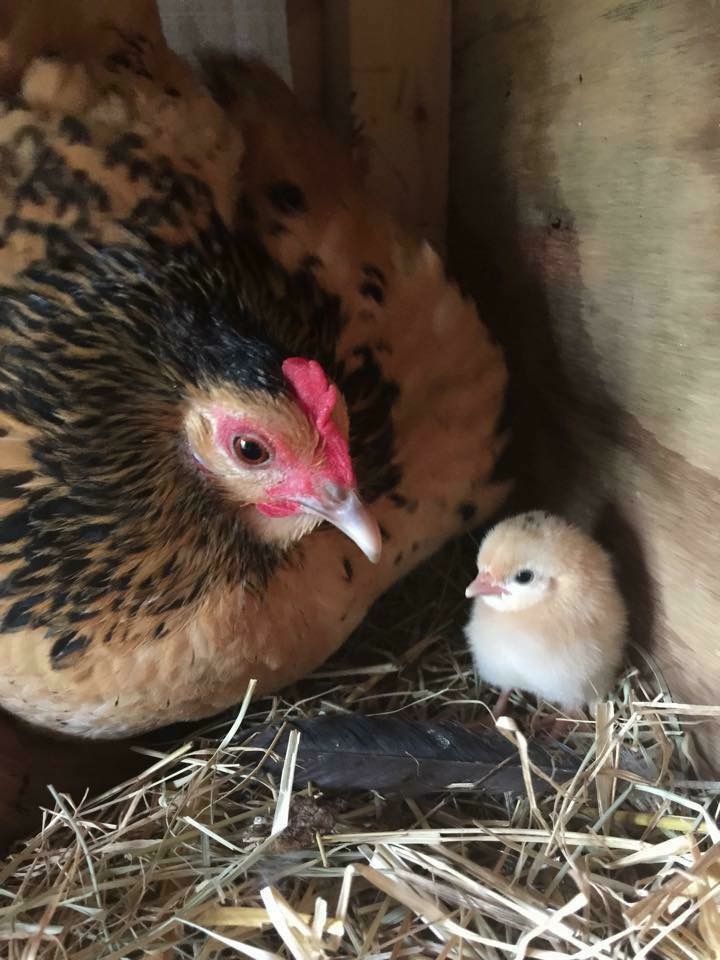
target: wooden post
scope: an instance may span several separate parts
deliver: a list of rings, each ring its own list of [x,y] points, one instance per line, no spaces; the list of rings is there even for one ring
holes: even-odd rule
[[[302,105],[314,114],[322,114],[324,105],[323,94],[324,66],[324,0],[286,0],[287,31],[293,91]]]
[[[288,0],[288,31],[294,86],[307,106],[317,102],[318,85],[322,82],[325,117],[336,132],[353,146],[356,163],[372,196],[403,224],[428,238],[441,253],[445,244],[449,137],[451,5],[447,0],[329,0]],[[322,78],[318,77],[316,50],[322,48]]]

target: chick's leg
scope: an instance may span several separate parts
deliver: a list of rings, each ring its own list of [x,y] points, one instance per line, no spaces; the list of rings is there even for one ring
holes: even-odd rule
[[[490,719],[485,711],[481,712],[477,720],[469,724],[467,728],[471,730],[481,730],[485,731],[494,727],[494,722],[500,717],[506,714],[509,702],[509,698],[512,691],[510,688],[501,692],[492,710]]]
[[[581,709],[574,707],[564,709],[561,716],[553,715],[540,717],[536,713],[531,720],[531,732],[535,734],[540,733],[551,739],[564,739],[578,724],[588,721]]]
[[[502,691],[496,702],[496,703],[493,709],[493,715],[496,719],[506,714],[509,702],[509,700],[512,690],[507,689]]]

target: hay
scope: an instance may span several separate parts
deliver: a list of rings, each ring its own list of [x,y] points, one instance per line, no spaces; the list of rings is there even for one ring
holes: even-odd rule
[[[451,793],[423,801],[367,795],[332,798],[291,790],[296,740],[291,740],[279,782],[262,771],[258,752],[235,737],[248,724],[334,711],[393,712],[476,721],[486,715],[457,626],[463,614],[462,576],[452,576],[462,546],[452,548],[376,609],[347,651],[283,697],[244,703],[237,715],[171,746],[144,748],[150,765],[142,775],[98,797],[74,799],[50,791],[43,829],[5,862],[0,871],[0,934],[8,960],[60,957],[75,960],[134,958],[332,958],[468,960],[472,958],[664,958],[680,960],[720,957],[720,830],[716,824],[718,783],[696,779],[689,733],[694,723],[718,710],[673,703],[649,667],[629,670],[595,724],[578,725],[567,741],[584,761],[578,776],[539,799],[530,795],[493,801],[479,793]],[[532,706],[518,700],[513,707],[519,720]],[[507,732],[523,751],[524,739],[511,725]]]

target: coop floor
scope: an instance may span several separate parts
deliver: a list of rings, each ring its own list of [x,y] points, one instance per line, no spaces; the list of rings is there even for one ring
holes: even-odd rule
[[[148,747],[150,770],[101,796],[78,802],[59,797],[41,832],[7,859],[0,874],[0,933],[12,960],[22,957],[127,958],[366,958],[376,960],[527,957],[656,957],[692,960],[720,955],[718,785],[695,779],[689,733],[702,711],[672,704],[651,664],[641,658],[639,668],[629,667],[600,723],[580,725],[568,737],[568,744],[584,761],[579,775],[536,800],[531,794],[491,800],[479,792],[453,792],[418,801],[367,794],[331,797],[300,791],[259,771],[259,755],[225,736],[237,719],[237,713],[197,734]],[[478,688],[459,632],[466,609],[461,591],[476,548],[468,538],[449,547],[379,605],[346,649],[310,678],[278,697],[252,703],[239,725],[341,711],[487,721],[495,692]],[[520,731],[535,706],[517,699],[511,707]]]

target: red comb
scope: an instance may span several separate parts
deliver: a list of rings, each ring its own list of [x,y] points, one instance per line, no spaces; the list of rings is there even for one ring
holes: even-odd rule
[[[326,452],[326,461],[335,482],[345,486],[355,486],[355,479],[347,444],[338,427],[332,419],[332,415],[338,396],[337,388],[328,379],[321,365],[315,361],[295,357],[286,359],[282,365],[282,372],[293,388],[301,406],[309,418],[315,425],[324,444]]]

